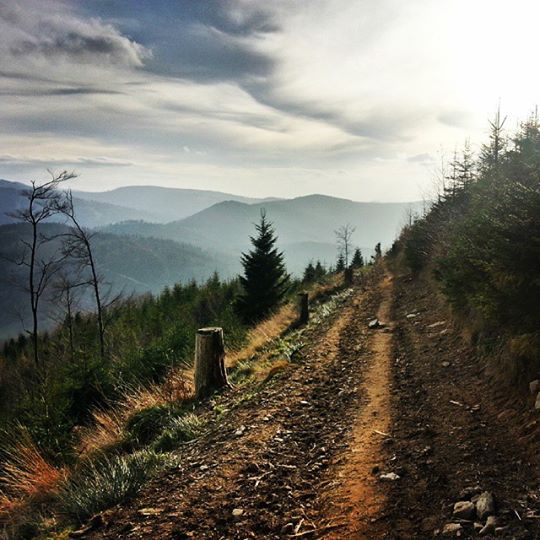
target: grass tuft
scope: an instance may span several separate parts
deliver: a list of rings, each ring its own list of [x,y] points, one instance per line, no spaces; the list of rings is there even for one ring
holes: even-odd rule
[[[37,446],[31,441],[30,437],[22,433],[20,442],[3,452],[3,462],[1,470],[0,484],[1,488],[0,495],[0,512],[8,510],[11,506],[16,505],[16,500],[34,500],[39,501],[48,499],[54,494],[60,482],[65,478],[66,470],[54,466],[45,459]]]
[[[61,486],[57,496],[57,505],[59,513],[69,519],[78,523],[105,509],[128,499],[133,496],[146,481],[166,465],[169,460],[167,456],[146,450],[129,455],[104,456],[84,462]]]
[[[156,451],[163,452],[168,452],[173,450],[181,444],[193,440],[202,434],[204,429],[205,423],[200,417],[192,413],[186,413],[181,416],[177,417],[171,419],[168,426],[154,443],[153,447]]]

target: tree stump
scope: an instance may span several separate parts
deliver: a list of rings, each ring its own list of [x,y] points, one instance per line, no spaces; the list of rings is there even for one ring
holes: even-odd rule
[[[344,280],[346,285],[352,285],[353,283],[353,276],[354,276],[352,267],[349,267],[345,269],[344,274]]]
[[[229,386],[224,362],[225,354],[223,332],[222,328],[216,327],[198,329],[196,334],[195,355],[195,374],[194,378],[196,399],[202,399],[208,397],[216,391]]]
[[[299,324],[307,324],[309,317],[309,298],[308,293],[298,293],[299,305]]]

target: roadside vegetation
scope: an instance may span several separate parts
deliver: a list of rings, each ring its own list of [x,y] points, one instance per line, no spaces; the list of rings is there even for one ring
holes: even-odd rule
[[[540,125],[536,111],[512,135],[505,132],[505,120],[498,113],[492,122],[489,140],[475,157],[468,143],[442,173],[440,190],[428,213],[406,226],[392,251],[400,254],[414,272],[427,272],[433,276],[457,315],[468,322],[476,342],[499,363],[499,373],[509,382],[527,382],[540,374],[540,305],[538,301],[540,294]]]

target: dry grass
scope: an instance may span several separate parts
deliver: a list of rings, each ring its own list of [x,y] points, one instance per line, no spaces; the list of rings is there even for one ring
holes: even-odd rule
[[[164,383],[127,391],[111,409],[94,411],[92,426],[82,431],[78,448],[79,454],[83,456],[114,446],[122,441],[127,420],[138,411],[149,408],[193,398],[193,370],[173,370]],[[227,367],[232,368],[242,361],[250,359],[266,345],[289,329],[297,319],[297,305],[292,301],[284,305],[271,316],[262,321],[249,331],[245,346],[237,351],[229,351],[226,358]],[[341,276],[330,276],[326,282],[314,284],[309,287],[308,291],[312,300],[335,289],[341,282]],[[272,367],[265,366],[259,375],[263,378],[267,376]]]
[[[275,314],[259,323],[252,329],[248,333],[246,346],[238,351],[233,351],[228,353],[226,360],[228,369],[234,367],[239,361],[251,358],[254,355],[265,345],[272,340],[278,337],[290,327],[295,321],[297,317],[297,312],[295,307],[291,302],[281,307]]]
[[[190,399],[193,394],[192,386],[189,380],[190,376],[183,370],[173,370],[163,384],[153,384],[146,387],[126,391],[113,407],[106,410],[96,409],[92,414],[93,421],[91,426],[81,431],[80,441],[78,447],[79,455],[83,456],[97,452],[116,445],[122,441],[127,420],[135,413],[148,408]]]
[[[44,502],[54,497],[58,492],[60,483],[66,478],[67,470],[63,468],[57,468],[48,462],[27,434],[22,433],[20,442],[11,449],[5,452],[1,473],[0,484],[0,520],[13,519],[21,515],[29,504]]]
[[[234,368],[239,361],[249,359],[254,355],[263,347],[271,341],[277,338],[290,328],[297,319],[298,311],[295,301],[291,301],[283,306],[273,315],[257,324],[255,327],[248,332],[246,345],[241,350],[228,352],[226,362],[228,368]],[[339,285],[342,278],[334,275],[329,277],[326,282],[313,284],[305,291],[309,293],[311,302],[320,296],[333,290]]]

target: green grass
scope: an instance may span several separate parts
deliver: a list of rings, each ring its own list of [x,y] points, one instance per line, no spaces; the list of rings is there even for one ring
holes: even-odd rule
[[[71,521],[78,523],[107,508],[124,501],[133,496],[146,481],[169,463],[170,457],[151,451],[145,450],[130,455],[118,456],[103,456],[86,462],[62,485],[57,498],[57,505],[59,513]]]
[[[182,416],[171,418],[166,428],[156,440],[153,445],[154,450],[161,452],[168,452],[173,450],[183,443],[193,440],[203,433],[205,423],[200,417],[192,413],[185,413]]]

